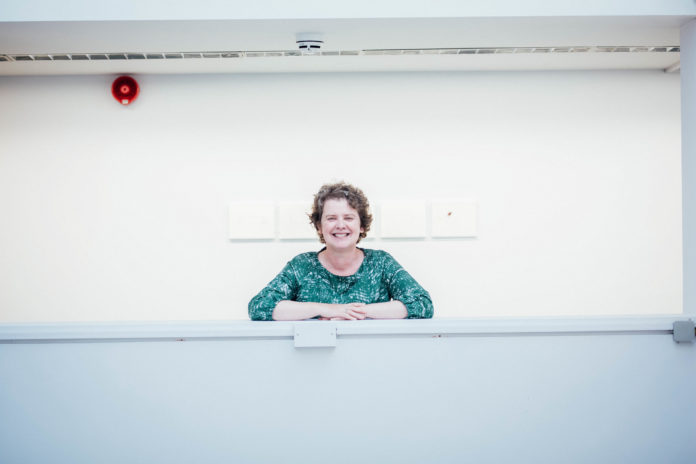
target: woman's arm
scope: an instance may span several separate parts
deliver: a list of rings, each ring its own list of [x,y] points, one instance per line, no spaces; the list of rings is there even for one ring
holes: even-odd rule
[[[367,318],[376,319],[402,319],[407,317],[407,308],[401,301],[395,300],[387,302],[369,304],[365,306]]]
[[[325,319],[344,320],[354,320],[365,319],[366,315],[365,305],[361,303],[337,304],[332,304],[284,300],[278,302],[273,311],[272,316],[273,320],[299,320],[310,319],[318,316]]]
[[[248,309],[251,320],[260,321],[268,321],[273,320],[273,311],[279,301],[286,300],[291,300],[295,298],[299,286],[291,263],[289,262],[271,282],[255,296],[249,302]]]
[[[433,305],[429,293],[419,285],[417,281],[390,255],[386,252],[385,257],[384,276],[392,301],[397,301],[401,303],[405,306],[407,313],[406,318],[432,318],[433,314]]]

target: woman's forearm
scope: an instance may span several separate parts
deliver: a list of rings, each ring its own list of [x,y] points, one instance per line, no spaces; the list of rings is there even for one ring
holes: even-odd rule
[[[377,303],[369,304],[365,306],[367,318],[376,319],[402,319],[407,317],[407,310],[404,304],[400,301],[396,300],[382,303]]]
[[[272,316],[274,320],[297,320],[310,319],[320,315],[321,313],[321,306],[329,306],[321,303],[298,302],[296,301],[284,300],[277,303],[277,304],[273,311]]]

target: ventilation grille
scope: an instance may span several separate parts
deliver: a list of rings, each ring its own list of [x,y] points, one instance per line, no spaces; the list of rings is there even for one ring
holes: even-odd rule
[[[0,62],[43,61],[89,61],[150,60],[174,60],[178,59],[233,58],[275,57],[300,56],[359,56],[382,55],[474,55],[497,54],[528,54],[551,53],[680,53],[680,46],[574,46],[572,47],[517,47],[495,48],[451,48],[429,49],[383,49],[344,51],[302,51],[296,50],[274,51],[242,51],[196,52],[125,53],[97,53],[23,54],[19,55],[5,54],[0,54]]]

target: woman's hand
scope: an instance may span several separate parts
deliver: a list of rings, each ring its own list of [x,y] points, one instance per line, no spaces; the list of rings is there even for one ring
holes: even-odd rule
[[[356,303],[340,304],[335,304],[325,305],[328,307],[320,313],[320,320],[361,320],[366,318],[365,303],[354,302]]]

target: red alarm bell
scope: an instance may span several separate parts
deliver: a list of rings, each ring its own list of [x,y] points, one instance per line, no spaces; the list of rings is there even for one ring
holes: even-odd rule
[[[112,87],[112,96],[123,105],[127,105],[133,102],[137,97],[139,93],[139,87],[137,81],[129,76],[121,76],[114,80]]]

